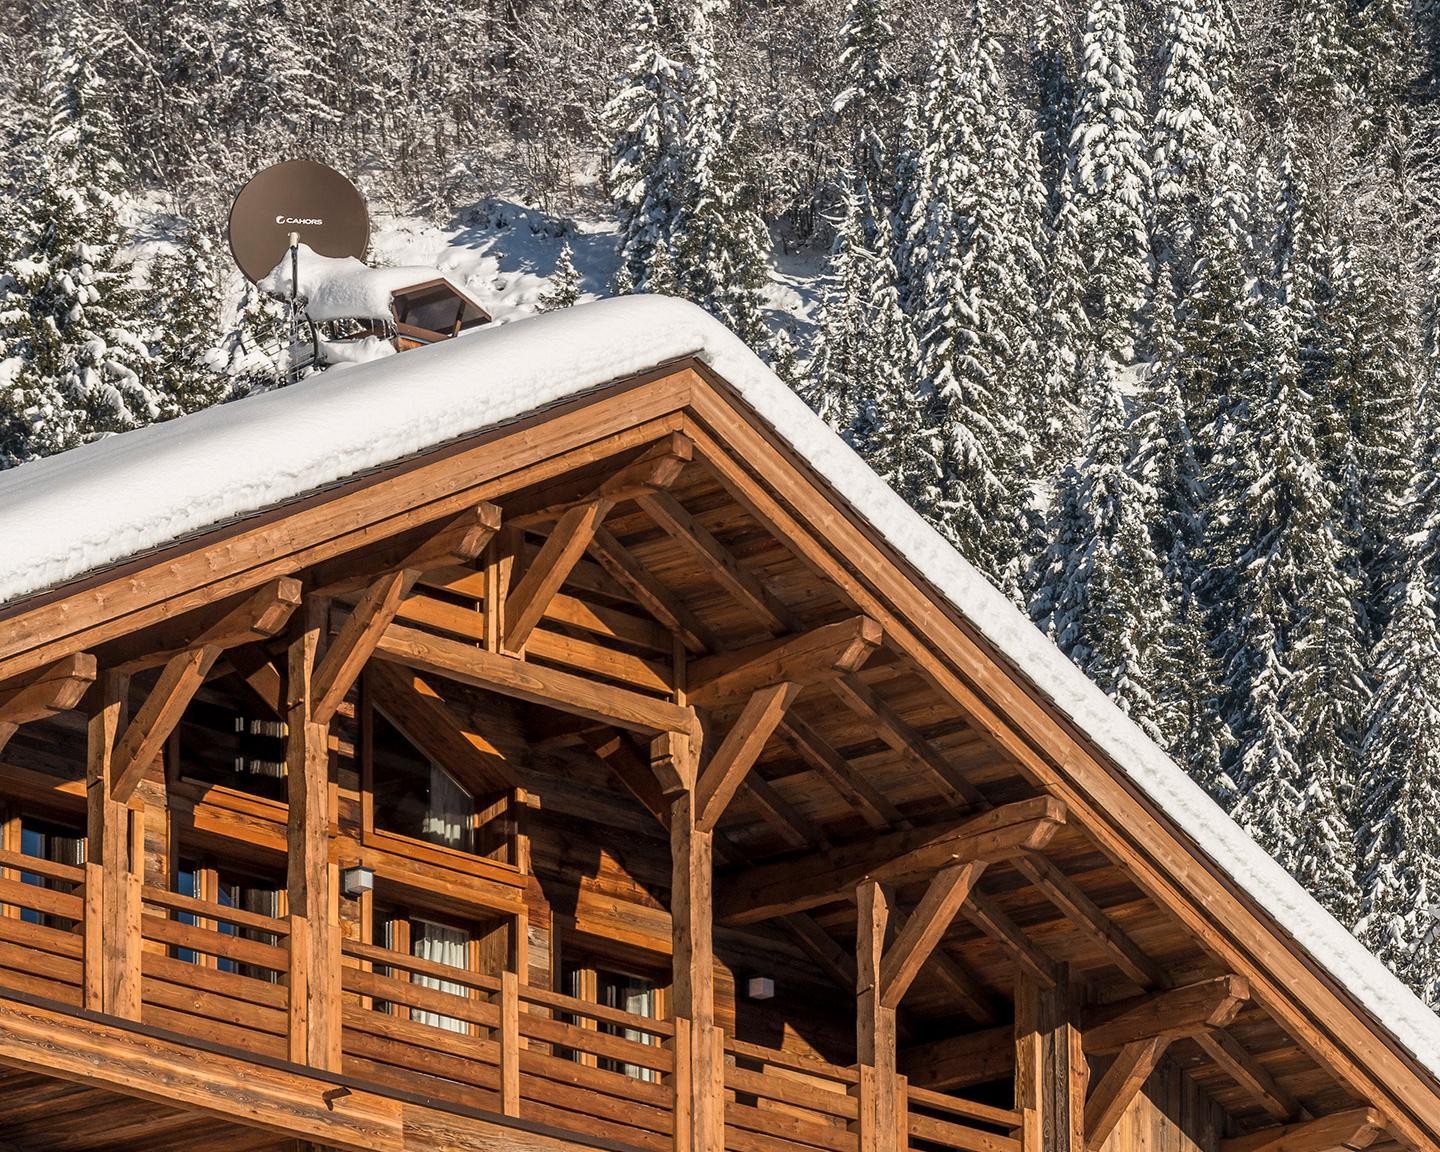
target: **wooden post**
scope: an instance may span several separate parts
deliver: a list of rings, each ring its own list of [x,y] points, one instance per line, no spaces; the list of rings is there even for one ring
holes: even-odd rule
[[[501,972],[500,1031],[500,1074],[502,1114],[517,1118],[520,1114],[520,1065],[519,978],[515,972],[507,970]]]
[[[699,829],[695,783],[698,778],[695,737],[680,733],[666,733],[653,740],[651,754],[658,776],[685,782],[686,789],[674,795],[669,807],[672,859],[671,907],[674,1016],[677,1032],[675,1144],[678,1152],[723,1152],[724,1096],[723,1042],[715,1023],[712,918],[713,833]]]
[[[861,1152],[900,1152],[900,1116],[899,1083],[897,1071],[897,1011],[882,1002],[881,970],[890,918],[890,892],[877,881],[864,881],[856,890],[857,916],[857,1058],[860,1074],[859,1142]]]
[[[1021,1116],[1021,1152],[1085,1152],[1084,1113],[1088,1082],[1088,1064],[1082,1048],[1076,1001],[1062,967],[1057,987],[1045,989],[1025,970],[1017,968],[1015,980],[1015,1107]]]
[[[143,873],[143,809],[135,810],[113,798],[112,788],[116,741],[127,720],[128,675],[107,670],[95,686],[88,727],[87,774],[87,840],[84,905],[84,1001],[86,1008],[139,1020],[141,1000],[141,889]]]
[[[288,1052],[292,1061],[325,1070],[339,1071],[341,1039],[340,940],[338,917],[338,869],[329,859],[329,779],[328,726],[311,720],[311,680],[325,616],[325,605],[307,600],[290,645],[287,676],[288,888],[291,912],[305,923],[303,932],[291,941],[291,985]]]

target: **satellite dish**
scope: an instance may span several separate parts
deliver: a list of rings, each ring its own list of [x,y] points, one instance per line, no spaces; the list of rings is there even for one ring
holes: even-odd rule
[[[308,160],[289,160],[270,166],[255,175],[239,192],[230,211],[228,235],[232,255],[244,275],[254,283],[270,273],[286,253],[291,232],[315,252],[324,256],[364,258],[369,238],[369,215],[362,196],[350,181],[329,166]]]

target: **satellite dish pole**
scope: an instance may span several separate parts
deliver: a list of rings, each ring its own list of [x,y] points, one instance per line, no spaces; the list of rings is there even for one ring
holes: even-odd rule
[[[289,306],[289,324],[288,373],[291,384],[298,380],[299,367],[295,354],[295,349],[299,341],[298,308],[298,261],[299,233],[292,230],[288,235],[288,241],[291,270],[291,282]]]

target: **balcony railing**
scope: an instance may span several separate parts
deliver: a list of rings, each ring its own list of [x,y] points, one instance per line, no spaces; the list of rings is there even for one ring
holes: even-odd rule
[[[655,1020],[522,984],[513,972],[489,977],[385,948],[347,940],[342,943],[341,1073],[370,1082],[659,1152],[674,1148],[678,1045],[691,1031],[686,1021]],[[142,890],[141,1019],[170,1031],[281,1060],[289,1052],[291,940],[300,938],[305,925],[147,887]],[[858,1152],[859,1071],[847,1067],[724,1037],[724,1119],[726,1152]],[[85,869],[0,850],[0,985],[78,1007],[84,1005]],[[1018,1152],[1019,1113],[910,1087],[903,1094],[909,1148],[915,1152]]]

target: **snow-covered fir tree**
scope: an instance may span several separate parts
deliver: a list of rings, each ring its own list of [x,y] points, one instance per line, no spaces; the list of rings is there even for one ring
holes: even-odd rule
[[[61,449],[96,435],[125,430],[158,418],[162,410],[152,382],[144,329],[127,268],[118,266],[119,211],[124,192],[120,134],[92,55],[94,47],[80,17],[72,14],[43,51],[42,67],[47,119],[33,151],[37,167],[21,191],[28,206],[0,277],[0,362],[7,362],[7,459],[22,460]]]
[[[842,179],[858,199],[865,242],[872,248],[880,242],[881,233],[888,225],[891,203],[893,137],[898,106],[898,75],[888,56],[896,35],[887,18],[888,5],[882,0],[847,0],[844,17],[838,31],[841,86],[831,105],[847,137],[847,168]]]
[[[223,371],[223,354],[219,348],[223,335],[220,320],[223,290],[219,263],[207,238],[188,231],[180,237],[177,250],[159,255],[149,264],[145,311],[150,321],[150,374],[158,400],[161,420],[200,410],[228,398],[233,385]]]
[[[1084,275],[1083,299],[1092,320],[1096,347],[1123,362],[1133,354],[1138,315],[1145,301],[1149,275],[1150,170],[1145,158],[1145,109],[1136,60],[1129,41],[1123,0],[1091,0],[1083,36],[1070,145],[1072,195],[1060,225],[1063,243],[1073,246]]]
[[[630,35],[632,50],[630,64],[603,115],[613,138],[606,180],[619,215],[618,265],[614,285],[616,293],[671,291],[670,275],[674,223],[686,194],[683,64],[673,57],[652,0],[636,0]]]
[[[1130,421],[1112,360],[1097,356],[1087,388],[1087,429],[1083,455],[1062,474],[1048,532],[1052,545],[1041,561],[1040,593],[1031,609],[1035,619],[1060,648],[1156,740],[1166,744],[1177,735],[1166,726],[1157,684],[1174,620],[1163,573],[1155,558],[1147,527],[1154,514],[1155,495],[1133,473]]]
[[[577,303],[581,295],[583,279],[574,262],[572,246],[567,236],[559,255],[551,279],[545,292],[537,303],[537,311],[543,313],[570,307]]]

